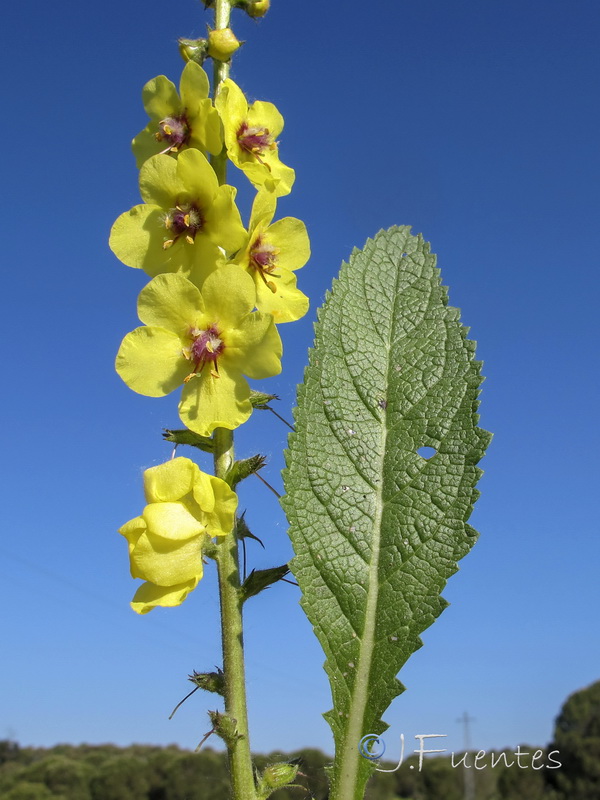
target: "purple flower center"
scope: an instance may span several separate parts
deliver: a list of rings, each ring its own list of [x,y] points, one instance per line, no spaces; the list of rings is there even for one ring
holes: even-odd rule
[[[164,220],[165,227],[173,233],[173,238],[169,240],[169,246],[182,235],[184,235],[188,243],[193,244],[196,234],[202,230],[205,221],[202,212],[198,206],[192,203],[178,205],[170,210],[166,213]]]
[[[239,147],[249,153],[259,156],[263,155],[265,150],[275,148],[276,144],[267,128],[255,127],[250,127],[245,120],[238,130],[236,135]]]
[[[189,142],[190,135],[190,131],[186,115],[182,114],[175,117],[167,117],[159,122],[159,129],[155,136],[158,141],[166,141],[169,145],[169,149],[176,151]]]
[[[263,273],[272,273],[276,267],[277,257],[279,249],[268,243],[263,240],[262,236],[258,236],[251,247],[249,255],[250,259],[250,264],[256,269]]]
[[[191,359],[195,362],[196,366],[195,371],[201,370],[206,363],[211,363],[217,366],[217,360],[224,350],[225,346],[218,329],[215,325],[211,325],[208,329],[198,332],[194,332],[194,338],[190,350]]]

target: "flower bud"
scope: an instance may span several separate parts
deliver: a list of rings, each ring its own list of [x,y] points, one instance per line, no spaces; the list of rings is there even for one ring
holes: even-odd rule
[[[261,779],[262,786],[267,789],[275,790],[287,786],[295,779],[298,772],[298,766],[293,764],[281,762],[267,767],[262,774]]]
[[[241,44],[237,39],[231,28],[223,28],[225,29],[210,30],[208,36],[208,47],[207,51],[209,56],[218,61],[228,61],[233,53],[237,51]]]
[[[225,679],[223,671],[217,668],[218,672],[202,673],[195,671],[189,676],[189,680],[197,686],[197,687],[210,692],[217,693],[223,696],[225,695]]]
[[[238,739],[242,738],[237,729],[237,720],[227,714],[216,711],[208,711],[213,727],[213,732],[219,736],[224,741],[228,748],[234,747]]]
[[[256,18],[262,17],[266,14],[269,9],[270,5],[270,0],[252,0],[247,4],[245,9],[249,16]]]
[[[185,62],[193,61],[201,65],[207,56],[207,41],[204,39],[190,40],[191,39],[179,38],[178,43],[179,51],[182,57]]]

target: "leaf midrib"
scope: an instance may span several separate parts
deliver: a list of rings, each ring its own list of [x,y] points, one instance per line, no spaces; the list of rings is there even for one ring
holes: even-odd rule
[[[341,761],[340,780],[337,792],[340,799],[346,800],[354,795],[357,790],[362,793],[357,781],[358,766],[360,755],[358,749],[368,697],[369,680],[375,647],[376,614],[378,606],[380,589],[379,580],[379,565],[381,546],[381,528],[385,503],[383,499],[383,490],[385,481],[381,480],[374,489],[375,493],[376,512],[373,524],[374,531],[364,627],[355,679],[349,705],[349,722]],[[391,376],[391,359],[392,341],[397,310],[399,269],[397,269],[394,290],[394,300],[390,318],[389,335],[384,343],[386,350],[387,378],[386,385],[390,386]],[[380,444],[377,474],[383,475],[386,456],[386,448],[389,429],[388,422],[388,412],[385,408],[380,433]],[[365,273],[362,272],[363,296],[367,296],[364,285]],[[367,309],[372,318],[371,308]]]

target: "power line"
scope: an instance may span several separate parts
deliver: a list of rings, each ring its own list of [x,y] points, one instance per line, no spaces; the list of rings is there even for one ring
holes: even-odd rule
[[[464,800],[475,800],[476,796],[474,774],[467,764],[467,758],[465,757],[463,769],[464,791]],[[471,718],[466,710],[461,717],[455,720],[463,725],[463,744],[465,753],[469,752],[471,748],[470,735],[470,723],[476,721],[472,716]]]

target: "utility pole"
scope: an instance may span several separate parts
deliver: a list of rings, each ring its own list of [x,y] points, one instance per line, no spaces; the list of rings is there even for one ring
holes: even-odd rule
[[[464,800],[475,800],[476,796],[475,788],[474,773],[467,765],[467,756],[465,756],[463,769],[464,789]],[[465,711],[461,717],[455,721],[463,724],[463,741],[465,753],[469,752],[471,748],[469,723],[476,721]]]

